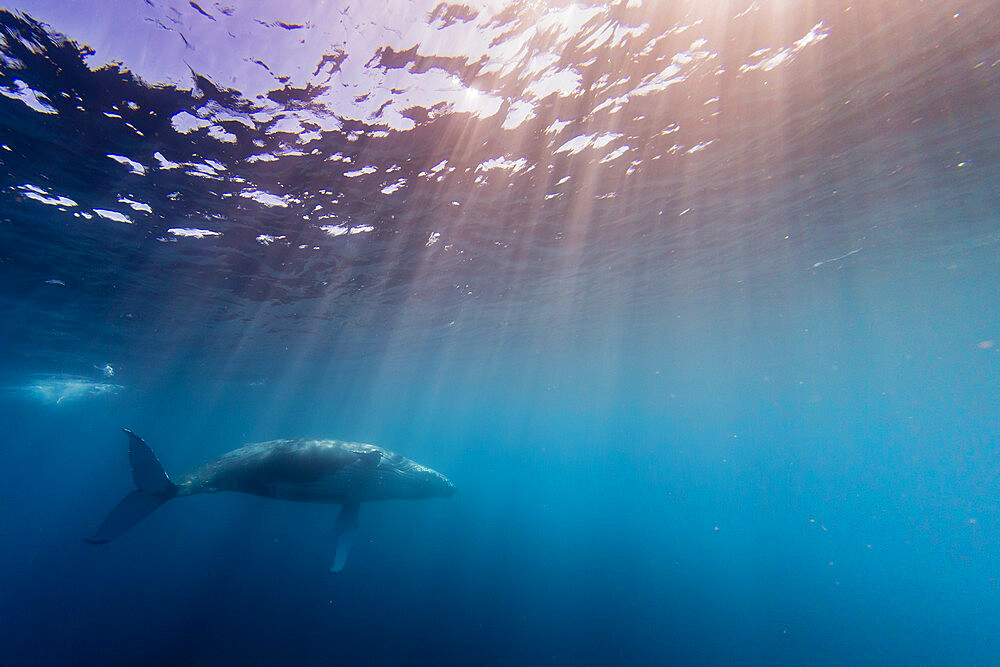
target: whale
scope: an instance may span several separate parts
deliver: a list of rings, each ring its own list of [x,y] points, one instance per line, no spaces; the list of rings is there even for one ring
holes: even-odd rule
[[[389,499],[420,499],[452,496],[456,487],[443,474],[376,445],[338,440],[283,439],[249,444],[208,461],[174,481],[170,479],[150,447],[132,431],[122,428],[128,438],[128,450],[135,489],[114,507],[93,536],[84,539],[90,544],[104,544],[120,536],[168,500],[203,493],[231,491],[284,500],[340,505],[335,527],[336,546],[331,573],[342,572],[354,538],[361,503]]]

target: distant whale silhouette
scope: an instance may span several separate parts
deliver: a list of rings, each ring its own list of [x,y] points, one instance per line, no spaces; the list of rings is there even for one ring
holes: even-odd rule
[[[209,461],[185,475],[175,483],[169,479],[153,452],[142,439],[127,429],[123,429],[128,436],[130,461],[136,488],[113,509],[93,536],[85,541],[95,544],[105,543],[118,537],[169,499],[201,493],[235,491],[279,499],[342,505],[336,523],[336,550],[331,572],[339,572],[343,569],[356,529],[360,502],[388,499],[414,499],[451,496],[455,491],[454,485],[442,474],[375,445],[334,440],[276,440],[246,445]]]

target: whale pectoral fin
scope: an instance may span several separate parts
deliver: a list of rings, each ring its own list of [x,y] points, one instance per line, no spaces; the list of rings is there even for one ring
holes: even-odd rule
[[[348,553],[352,545],[357,527],[357,520],[360,506],[360,502],[353,501],[343,504],[336,522],[336,550],[333,564],[330,569],[331,574],[341,572],[346,562]]]

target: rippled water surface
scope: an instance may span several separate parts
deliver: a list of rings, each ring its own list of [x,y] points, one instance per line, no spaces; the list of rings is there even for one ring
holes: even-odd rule
[[[1000,660],[998,378],[1000,322],[1000,5],[986,0],[575,2],[112,2],[96,8],[79,2],[19,2],[0,13],[0,456],[8,483],[0,494],[7,543],[0,580],[7,662],[77,664],[113,652],[122,663],[267,664],[391,663],[638,664],[994,664]],[[176,475],[245,442],[282,437],[331,437],[378,443],[447,473],[461,491],[451,499],[363,507],[358,545],[342,575],[326,575],[336,509],[224,495],[173,502],[113,544],[95,548],[80,541],[129,487],[122,425],[141,432]]]

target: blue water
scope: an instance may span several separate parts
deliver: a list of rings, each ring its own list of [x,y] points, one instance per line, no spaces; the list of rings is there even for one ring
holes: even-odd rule
[[[7,664],[1000,664],[1000,194],[1000,23],[995,2],[664,3],[463,5],[394,2],[389,10],[308,3],[120,3],[85,13],[72,3],[24,2],[0,14],[0,529],[0,662]],[[378,444],[445,473],[459,489],[452,498],[366,503],[346,569],[330,575],[337,507],[222,493],[173,500],[107,546],[82,542],[132,486],[123,426],[138,432],[173,476],[245,443],[284,437],[336,438]]]

